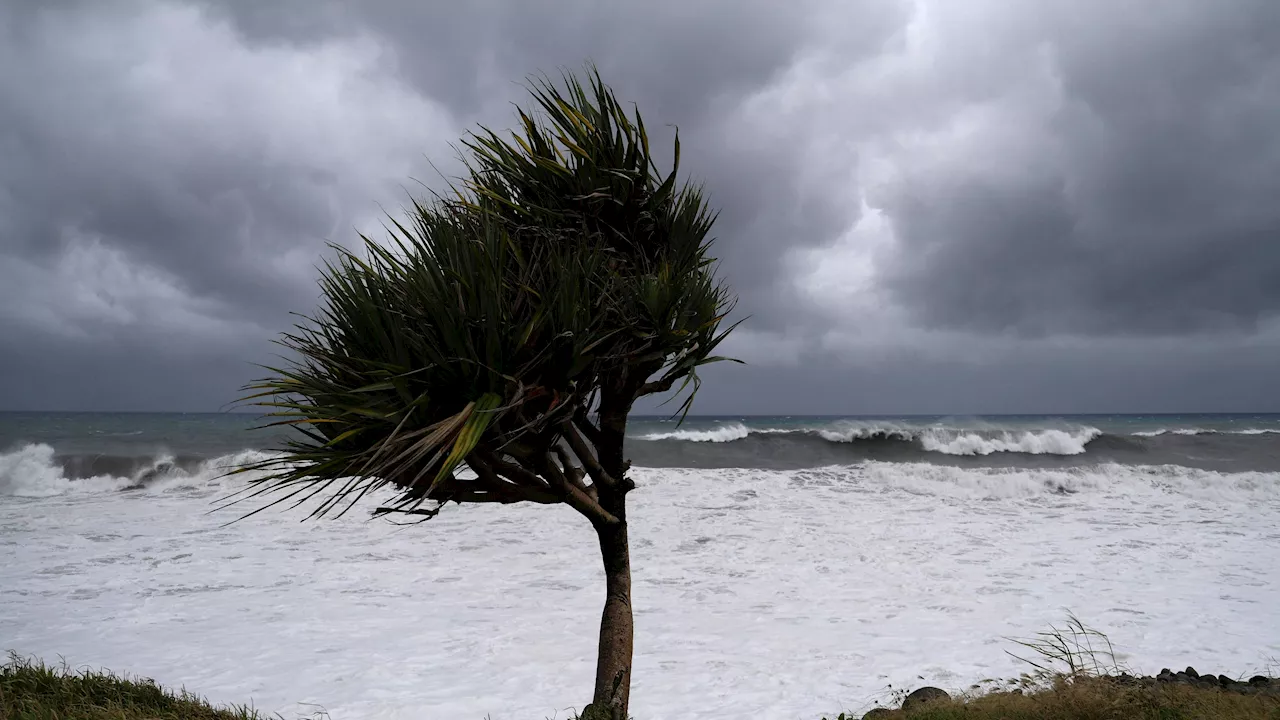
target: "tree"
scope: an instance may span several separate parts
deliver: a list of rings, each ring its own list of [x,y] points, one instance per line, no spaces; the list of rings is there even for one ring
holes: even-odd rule
[[[430,519],[447,503],[566,503],[587,518],[596,532],[607,581],[593,700],[583,717],[626,718],[634,647],[626,496],[633,488],[624,444],[628,415],[637,399],[677,388],[685,397],[677,412],[684,418],[699,386],[698,367],[721,359],[710,354],[733,327],[720,328],[735,299],[716,275],[709,234],[715,219],[699,187],[678,180],[680,150],[677,132],[670,173],[658,172],[639,110],[629,114],[592,68],[586,86],[570,73],[557,85],[544,77],[529,84],[533,112],[518,109],[521,130],[505,136],[483,128],[463,139],[464,176],[449,195],[413,202],[404,221],[389,217],[390,242],[379,244],[362,234],[364,256],[342,249],[322,268],[322,308],[278,341],[291,352],[271,376],[249,385],[246,400],[269,409],[270,424],[294,428],[276,458],[241,469],[256,472],[237,501],[269,493],[280,495],[249,515],[284,502],[313,503],[312,517],[346,512],[369,493],[390,486],[396,498],[374,511]]]

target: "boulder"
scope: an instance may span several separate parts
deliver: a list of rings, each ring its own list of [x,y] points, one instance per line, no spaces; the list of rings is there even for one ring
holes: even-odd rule
[[[1270,678],[1260,675],[1250,677],[1248,684],[1252,686],[1267,686],[1270,682]]]
[[[1188,666],[1184,672],[1188,676],[1194,679],[1198,679],[1200,677],[1193,667]]]
[[[879,719],[890,718],[894,716],[894,711],[883,707],[875,708],[863,715],[862,720],[875,720]]]
[[[930,703],[950,700],[949,694],[939,688],[927,686],[916,690],[909,694],[904,700],[902,706],[903,711],[908,712]]]

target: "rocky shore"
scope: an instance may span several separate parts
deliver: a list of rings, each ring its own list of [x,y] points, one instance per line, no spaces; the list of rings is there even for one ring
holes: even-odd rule
[[[1280,696],[1280,678],[1271,678],[1261,675],[1256,675],[1246,680],[1237,680],[1223,674],[1200,674],[1191,666],[1182,671],[1175,672],[1167,668],[1163,669],[1155,678],[1143,677],[1135,678],[1126,674],[1121,674],[1113,677],[1114,681],[1134,683],[1150,686],[1162,683],[1190,685],[1202,688],[1218,688],[1225,691],[1243,694],[1263,694]]]
[[[1280,678],[1273,678],[1262,675],[1256,675],[1244,680],[1221,674],[1200,674],[1191,666],[1178,672],[1165,668],[1157,676],[1134,676],[1127,673],[1121,673],[1087,678],[1090,683],[1107,683],[1122,687],[1157,689],[1161,687],[1182,686],[1193,687],[1199,690],[1214,690],[1229,694],[1259,696],[1280,700]],[[900,709],[875,708],[862,715],[862,720],[880,720],[911,715],[924,706],[939,702],[950,703],[953,699],[947,692],[935,687],[921,687],[906,696]],[[1017,689],[996,694],[1011,695],[1022,695],[1024,691]],[[840,715],[844,720],[853,720],[853,715]]]

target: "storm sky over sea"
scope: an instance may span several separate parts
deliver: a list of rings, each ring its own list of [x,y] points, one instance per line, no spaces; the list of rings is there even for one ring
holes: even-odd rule
[[[508,128],[526,76],[594,62],[623,99],[638,103],[655,138],[680,128],[686,171],[704,183],[721,215],[715,231],[722,272],[741,296],[738,316],[750,316],[724,348],[749,364],[709,369],[696,412],[725,414],[1280,411],[1280,4],[1270,0],[1047,0],[1019,3],[988,0],[687,0],[621,4],[567,0],[448,2],[300,0],[0,2],[0,410],[218,410],[272,357],[271,339],[317,305],[316,269],[331,242],[352,244],[358,230],[378,235],[380,217],[458,170],[452,145],[477,123]]]

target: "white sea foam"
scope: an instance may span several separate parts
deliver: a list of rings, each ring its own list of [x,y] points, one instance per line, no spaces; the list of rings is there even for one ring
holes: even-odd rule
[[[744,439],[752,435],[795,434],[812,434],[831,442],[849,443],[882,438],[918,443],[923,450],[952,455],[986,455],[998,452],[1071,455],[1084,453],[1086,444],[1103,433],[1097,428],[1007,430],[995,429],[960,429],[941,427],[922,428],[901,424],[878,422],[872,424],[842,421],[833,425],[813,428],[752,428],[740,423],[729,423],[709,429],[685,429],[641,435],[640,440],[677,440],[691,442],[730,442]]]
[[[1233,430],[1219,430],[1199,428],[1184,428],[1166,429],[1162,428],[1153,430],[1131,432],[1132,436],[1153,437],[1169,434],[1186,436],[1207,435],[1251,435],[1280,434],[1280,429],[1272,428],[1249,428]]]
[[[927,450],[952,455],[987,455],[999,452],[1038,454],[1073,455],[1085,453],[1087,443],[1100,436],[1102,432],[1095,428],[1087,427],[1074,430],[1049,429],[1030,431],[1004,431],[993,433],[933,430],[923,432],[920,437],[921,446]]]
[[[1111,636],[1126,663],[1141,673],[1188,665],[1246,674],[1280,654],[1280,530],[1280,474],[1211,472],[1177,467],[1108,465],[1057,470],[965,468],[872,462],[796,471],[636,469],[630,512],[637,637],[632,712],[649,720],[834,717],[841,710],[862,711],[893,688],[931,684],[959,690],[985,677],[1013,677],[1022,670],[999,638],[1028,636],[1062,620],[1067,608]],[[407,528],[367,519],[360,509],[341,519],[299,524],[300,512],[265,513],[226,527],[227,513],[208,514],[209,500],[231,488],[192,481],[188,491],[73,492],[53,497],[0,497],[0,648],[140,674],[206,694],[216,702],[247,702],[289,718],[313,716],[319,704],[336,720],[564,717],[590,694],[603,581],[590,524],[564,506],[451,506],[429,523]],[[48,472],[49,458],[25,451],[36,475]],[[11,463],[5,483],[26,482]]]
[[[54,449],[45,443],[25,446],[13,452],[0,454],[0,494],[21,497],[43,497],[61,494],[73,490],[89,491],[118,489],[128,484],[128,479],[108,476],[100,476],[73,481],[66,478],[61,467],[54,460]]]
[[[729,442],[746,438],[753,432],[744,423],[734,423],[727,423],[707,430],[680,429],[672,431],[651,433],[639,437],[644,440],[679,440],[693,442]]]

